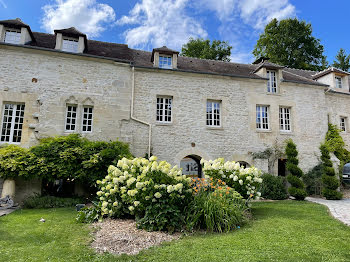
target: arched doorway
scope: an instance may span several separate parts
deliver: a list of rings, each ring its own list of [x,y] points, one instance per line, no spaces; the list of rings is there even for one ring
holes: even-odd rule
[[[250,166],[250,164],[248,162],[244,161],[238,161],[238,162],[240,165],[241,166],[245,168],[249,168]]]
[[[185,175],[192,177],[202,177],[202,167],[200,163],[201,157],[197,155],[188,155],[181,160],[180,164],[180,168],[182,168],[182,173]]]

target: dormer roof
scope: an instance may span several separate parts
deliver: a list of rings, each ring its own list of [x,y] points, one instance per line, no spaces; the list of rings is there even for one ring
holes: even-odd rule
[[[169,47],[164,46],[159,48],[154,48],[152,51],[151,62],[155,61],[154,60],[154,54],[155,52],[159,52],[161,54],[170,55],[177,54],[178,56],[179,52],[178,51],[167,48]]]
[[[256,65],[259,67],[256,68],[254,72],[256,72],[260,70],[261,68],[265,68],[275,70],[282,69],[286,67],[284,66],[283,66],[270,62],[266,60],[261,60],[263,61]]]
[[[83,33],[78,30],[74,27],[69,27],[71,28],[61,29],[54,30],[55,34],[60,33],[65,36],[73,37],[77,37],[81,36],[86,38],[86,34]]]
[[[18,29],[21,29],[22,27],[27,28],[28,31],[32,40],[32,41],[36,41],[35,40],[34,36],[31,30],[29,25],[22,22],[23,21],[19,18],[15,18],[17,19],[1,20],[0,19],[0,24],[4,25],[6,27]]]
[[[337,68],[333,67],[330,67],[313,75],[312,76],[313,79],[317,79],[323,76],[333,72],[341,75],[350,75],[350,73],[347,72]]]

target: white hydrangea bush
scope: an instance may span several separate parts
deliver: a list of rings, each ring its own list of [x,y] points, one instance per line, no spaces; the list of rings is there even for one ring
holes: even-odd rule
[[[101,181],[97,181],[99,189],[97,195],[100,200],[98,206],[103,216],[116,217],[131,215],[140,219],[144,217],[148,208],[152,207],[157,214],[166,214],[171,219],[171,212],[182,213],[183,209],[191,199],[192,195],[192,190],[190,186],[191,179],[182,174],[181,169],[176,166],[171,166],[168,162],[164,161],[157,162],[157,157],[153,156],[149,159],[139,158],[130,159],[124,158],[118,161],[117,166],[110,166],[108,170],[108,175]],[[162,230],[157,227],[150,230]]]
[[[261,195],[259,191],[263,180],[261,179],[262,174],[261,170],[254,167],[245,168],[237,162],[233,161],[227,161],[225,162],[223,158],[219,158],[214,160],[201,160],[202,168],[204,174],[206,178],[212,177],[214,179],[223,181],[230,187],[241,194],[245,199],[259,199]]]

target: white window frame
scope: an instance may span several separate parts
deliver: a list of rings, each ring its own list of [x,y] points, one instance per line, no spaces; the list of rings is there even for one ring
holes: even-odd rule
[[[66,104],[65,124],[64,128],[65,132],[75,132],[77,129],[77,123],[78,109],[78,105],[76,104]],[[72,115],[69,117],[68,116],[68,113],[74,113],[74,111],[69,111],[69,107],[74,107],[76,108],[75,113],[75,117],[73,118]],[[73,125],[72,122],[73,119],[76,120],[73,122],[75,122],[74,126],[74,130],[70,129],[67,129],[67,125],[71,126]],[[71,119],[70,120],[68,124],[68,121],[67,122],[68,118]]]
[[[169,96],[157,96],[156,107],[156,121],[159,123],[172,123],[172,119],[173,119],[172,113],[173,97]],[[170,110],[170,115],[169,113]]]
[[[94,107],[92,106],[83,106],[82,114],[82,118],[81,127],[82,133],[92,133],[93,129],[93,115]],[[84,132],[84,127],[88,128],[89,127],[92,129],[90,130],[85,130]],[[85,112],[85,109],[91,109],[91,112]],[[88,116],[91,115],[91,119],[85,117]],[[84,120],[86,120],[87,122],[88,123],[84,124]],[[89,126],[88,121],[90,121],[91,121],[91,124]]]
[[[74,53],[78,53],[79,43],[79,39],[67,37],[63,37],[62,42],[62,51]]]
[[[335,76],[336,89],[337,88],[342,89],[343,88],[342,81],[342,77],[338,76]]]
[[[277,80],[276,75],[277,77],[277,72],[274,70],[268,70],[266,71],[268,80],[267,85],[267,92],[270,93],[277,93]]]
[[[173,57],[169,55],[164,55],[160,54],[159,57],[159,68],[166,69],[172,69],[173,67],[172,65],[173,61]],[[163,60],[165,61],[166,59],[166,63],[162,63],[161,64],[161,60],[163,62]],[[169,59],[170,61],[170,66],[169,63]]]
[[[279,110],[279,121],[280,131],[285,132],[290,132],[292,131],[291,126],[291,107],[280,107]]]
[[[256,126],[257,130],[261,130],[266,131],[270,130],[270,119],[269,121],[270,115],[270,111],[269,113],[270,107],[267,105],[256,105]],[[265,114],[264,116],[261,114]],[[258,116],[259,114],[259,118]]]
[[[340,129],[342,132],[346,132],[347,130],[347,117],[341,116],[340,119]]]
[[[221,127],[221,107],[222,101],[218,100],[207,100],[206,105],[206,126],[209,127]],[[214,111],[218,109],[218,113]]]
[[[10,28],[5,28],[4,42],[6,43],[15,44],[20,44],[21,36],[21,30]]]
[[[23,131],[24,119],[25,107],[25,103],[17,103],[5,102],[3,105],[3,109],[1,121],[0,138],[0,143],[16,144],[20,144],[22,139]],[[10,124],[10,128],[9,141],[3,141],[2,138],[2,134],[4,126],[5,110],[9,110],[4,108],[8,105],[12,105],[13,107],[11,116],[9,115],[6,117],[11,117],[11,122],[7,122],[5,123]],[[14,135],[15,131],[17,131],[17,135],[18,137],[18,132],[20,132],[19,141],[13,141],[14,139]],[[19,128],[15,129],[15,125],[23,125]],[[19,117],[19,121],[15,121],[17,117]],[[19,114],[21,115],[17,116],[17,112],[21,113]],[[23,106],[23,108],[18,108],[19,106]]]

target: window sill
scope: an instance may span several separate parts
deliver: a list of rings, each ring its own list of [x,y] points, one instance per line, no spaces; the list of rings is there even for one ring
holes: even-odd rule
[[[280,134],[283,135],[293,135],[293,132],[291,131],[281,131],[280,129]]]
[[[214,126],[206,126],[206,129],[209,130],[222,130],[225,129],[221,126],[216,127]]]
[[[156,122],[155,125],[158,126],[170,126],[174,124],[172,122],[166,123],[168,122],[161,123],[163,122]]]
[[[22,143],[20,142],[0,142],[0,145],[7,145],[5,144],[12,145],[19,145]]]
[[[278,93],[266,92],[267,95],[280,96],[281,96],[281,93],[277,92]]]
[[[260,129],[256,129],[256,132],[259,133],[272,133],[272,130],[271,129],[265,130]]]

